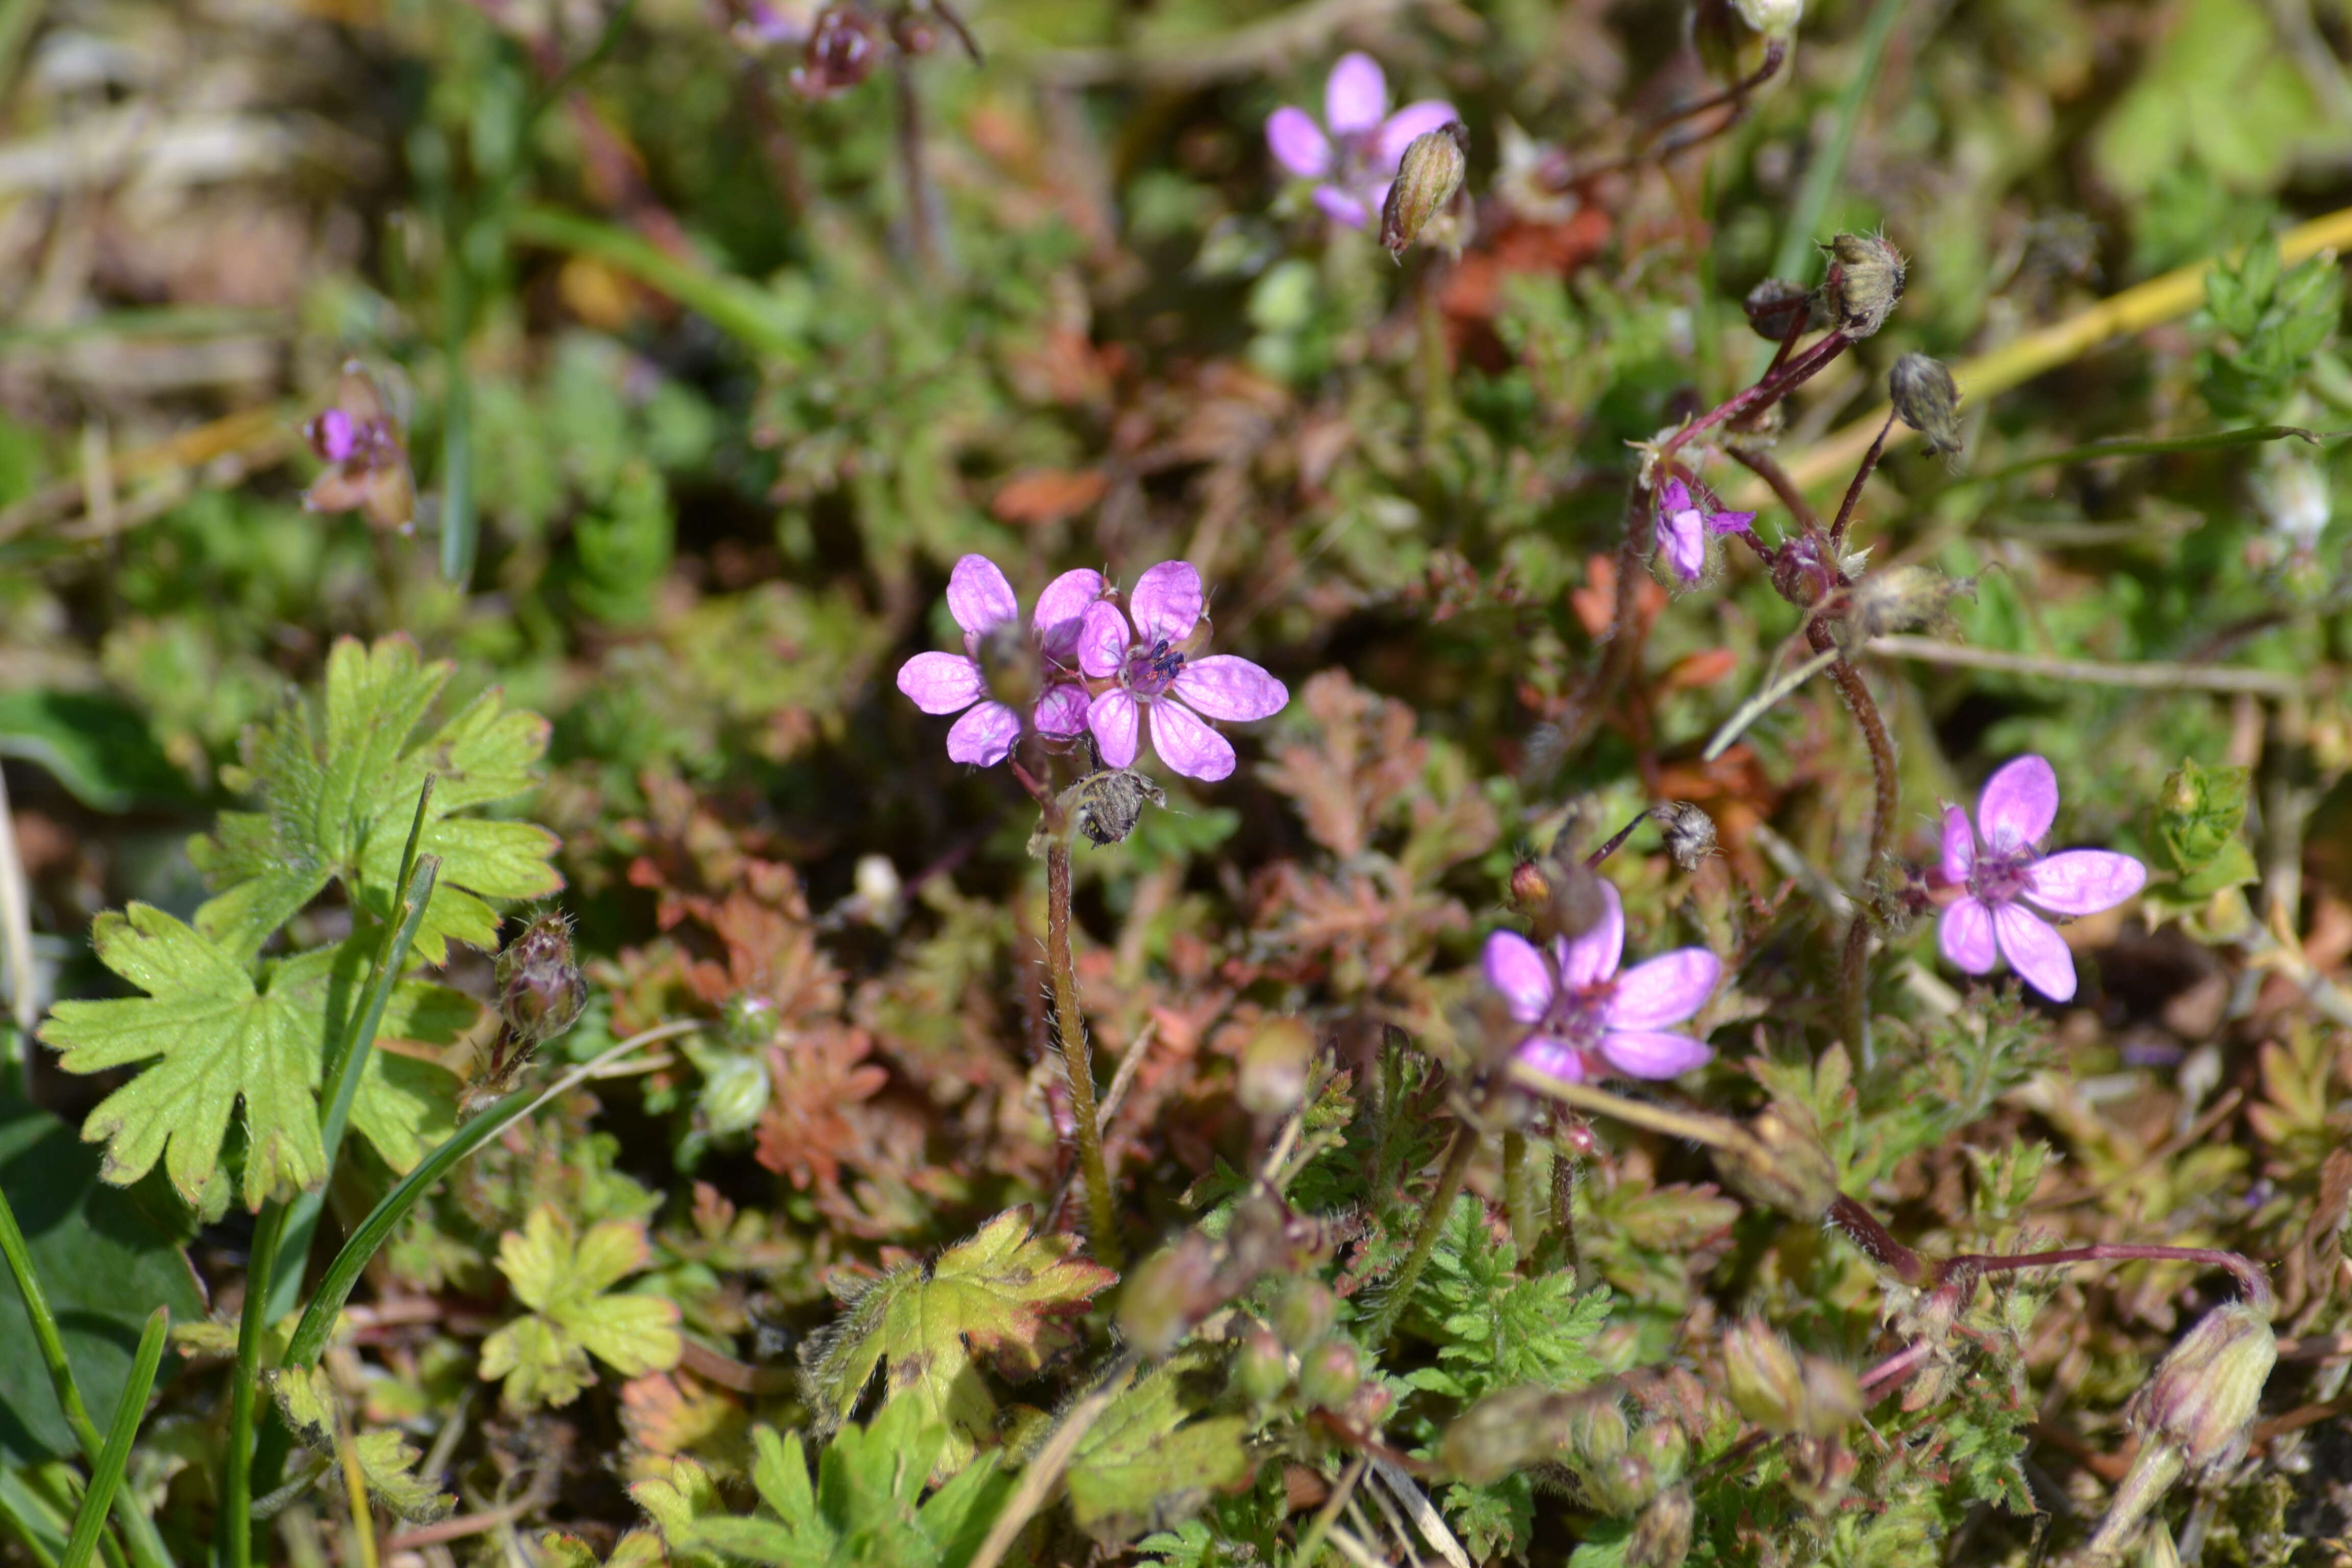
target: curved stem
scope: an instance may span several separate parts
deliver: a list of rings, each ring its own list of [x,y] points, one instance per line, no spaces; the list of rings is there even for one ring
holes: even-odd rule
[[[1068,839],[1059,831],[1053,832],[1046,849],[1047,884],[1047,965],[1060,1043],[1066,1070],[1076,1142],[1087,1193],[1093,1245],[1097,1258],[1113,1268],[1122,1268],[1122,1255],[1100,1135],[1089,1046],[1079,1000],[1070,942],[1072,869]]]

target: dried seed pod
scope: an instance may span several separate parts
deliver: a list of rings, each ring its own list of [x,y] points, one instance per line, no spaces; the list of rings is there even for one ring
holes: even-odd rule
[[[1695,872],[1704,861],[1717,853],[1717,826],[1708,812],[1690,802],[1669,801],[1654,809],[1651,816],[1661,826],[1667,850],[1678,868],[1686,872]]]
[[[1961,447],[1957,412],[1960,395],[1947,366],[1928,356],[1912,352],[1898,358],[1889,374],[1890,396],[1898,417],[1907,426],[1920,433],[1933,449],[1948,457],[1957,456]]]
[[[1402,153],[1397,176],[1391,185],[1382,211],[1380,239],[1393,257],[1399,258],[1462,190],[1466,175],[1468,133],[1459,121],[1451,122],[1412,139]]]
[[[1822,290],[1825,305],[1841,330],[1853,339],[1867,338],[1882,328],[1903,294],[1906,273],[1906,258],[1881,235],[1838,234],[1825,248],[1832,262]]]
[[[1097,847],[1120,843],[1133,832],[1146,805],[1166,805],[1166,795],[1148,776],[1130,769],[1106,769],[1089,775],[1063,792],[1059,802],[1066,819]]]
[[[1975,592],[1975,578],[1954,579],[1926,566],[1906,564],[1861,579],[1851,591],[1847,611],[1838,629],[1842,641],[1853,650],[1870,638],[1942,622],[1950,599]]]

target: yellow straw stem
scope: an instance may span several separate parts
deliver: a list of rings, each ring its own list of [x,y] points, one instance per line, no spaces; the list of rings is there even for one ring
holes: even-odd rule
[[[1987,398],[2014,387],[2109,342],[2186,314],[2203,301],[2206,274],[2216,262],[2210,258],[2171,271],[2108,299],[2077,315],[1952,367],[1954,379],[1964,397]],[[1842,483],[1851,474],[1889,416],[1890,406],[1885,405],[1784,460],[1784,468],[1799,487],[1812,488]],[[2352,208],[2346,208],[2298,226],[2279,237],[2282,262],[2290,266],[2328,248],[2352,244]],[[1751,480],[1734,505],[1761,508],[1773,499],[1761,482]],[[1916,435],[1898,422],[1886,437],[1889,448]]]

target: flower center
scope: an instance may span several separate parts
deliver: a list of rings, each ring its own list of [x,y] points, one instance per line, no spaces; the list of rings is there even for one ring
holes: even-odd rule
[[[2020,849],[2002,856],[1979,851],[1969,879],[1969,891],[1985,904],[1997,905],[2015,900],[2029,887],[2028,869],[2036,858],[2028,849]]]
[[[1147,649],[1139,643],[1130,650],[1119,677],[1122,685],[1139,699],[1153,699],[1164,694],[1185,664],[1185,657],[1173,649],[1167,639],[1161,638]]]
[[[1582,988],[1561,987],[1538,1028],[1541,1033],[1581,1051],[1597,1046],[1606,1028],[1607,1005],[1616,986],[1613,977]]]

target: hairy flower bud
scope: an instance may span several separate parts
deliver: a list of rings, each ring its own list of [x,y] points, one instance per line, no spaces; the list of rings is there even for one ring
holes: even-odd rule
[[[522,932],[499,953],[495,968],[500,1014],[509,1032],[527,1047],[534,1047],[563,1034],[576,1022],[587,1002],[587,985],[573,955],[570,919],[560,911],[546,910],[532,918]]]
[[[1316,1034],[1304,1021],[1293,1016],[1277,1016],[1262,1025],[1244,1046],[1240,1063],[1237,1100],[1253,1115],[1273,1117],[1287,1115],[1303,1100],[1317,1046]]]
[[[1623,1557],[1628,1568],[1680,1568],[1690,1550],[1695,1519],[1694,1502],[1687,1486],[1676,1485],[1659,1492],[1637,1515]]]
[[[1889,373],[1890,397],[1896,414],[1903,423],[1922,435],[1927,445],[1943,456],[1956,457],[1962,447],[1957,416],[1960,394],[1948,367],[1926,354],[1912,353],[1900,356]]]
[[[1632,1437],[1632,1428],[1620,1404],[1613,1397],[1582,1402],[1568,1415],[1561,1439],[1580,1469],[1608,1465],[1625,1453]]]
[[[1860,339],[1875,333],[1885,322],[1904,292],[1906,271],[1905,258],[1881,236],[1864,236],[1841,233],[1825,248],[1832,261],[1822,292],[1830,315],[1850,338]]]
[[[2126,1419],[2145,1441],[2166,1440],[2178,1447],[2189,1469],[2202,1471],[2231,1463],[2242,1455],[2262,1391],[2277,1356],[2276,1341],[2267,1312],[2238,1300],[2208,1312],[2168,1355],[2126,1407]]]
[[[1822,1145],[1810,1112],[1775,1102],[1751,1119],[1745,1129],[1748,1138],[1732,1140],[1713,1151],[1716,1167],[1731,1189],[1750,1201],[1806,1222],[1819,1222],[1840,1195],[1835,1165]]]
[[[1718,851],[1717,835],[1715,821],[1706,810],[1691,802],[1669,801],[1653,809],[1652,816],[1662,827],[1665,847],[1678,868],[1686,872],[1695,872],[1701,864]]]
[[[1559,1458],[1564,1424],[1586,1405],[1601,1403],[1588,1394],[1564,1394],[1540,1387],[1522,1385],[1498,1390],[1481,1398],[1446,1429],[1439,1456],[1447,1472],[1473,1485],[1485,1485],[1537,1461]]]
[[[1287,1349],[1303,1355],[1327,1337],[1337,1314],[1337,1300],[1330,1290],[1317,1281],[1301,1278],[1291,1282],[1276,1303],[1273,1318],[1273,1328]]]
[[[1952,597],[1974,595],[1976,579],[1954,579],[1923,565],[1905,564],[1863,578],[1853,589],[1846,614],[1836,631],[1850,650],[1874,637],[1941,623]]]
[[[1551,892],[1550,880],[1540,862],[1534,859],[1522,859],[1515,865],[1508,880],[1507,888],[1509,903],[1513,910],[1523,917],[1531,917],[1548,905]]]
[[[1466,129],[1456,121],[1413,138],[1402,153],[1398,174],[1391,185],[1382,211],[1380,237],[1383,246],[1398,258],[1461,191],[1465,179],[1468,140]]]
[[[1770,1431],[1786,1433],[1799,1430],[1805,1399],[1804,1376],[1794,1354],[1777,1332],[1761,1319],[1748,1318],[1734,1325],[1725,1333],[1723,1350],[1730,1399],[1742,1415]]]
[[[1786,279],[1769,277],[1752,288],[1743,300],[1743,307],[1753,330],[1759,336],[1778,344],[1803,326],[1821,324],[1812,320],[1818,303],[1813,291],[1801,284]]]
[[[1120,1295],[1117,1316],[1123,1337],[1143,1356],[1159,1356],[1172,1349],[1195,1322],[1213,1310],[1218,1299],[1215,1283],[1217,1245],[1199,1231],[1189,1231],[1134,1269]]]
[[[1326,1342],[1303,1357],[1299,1384],[1300,1395],[1314,1407],[1335,1410],[1344,1407],[1363,1379],[1360,1355],[1353,1342],[1340,1339]]]
[[[1254,1327],[1244,1339],[1235,1361],[1234,1378],[1243,1394],[1255,1405],[1266,1405],[1278,1399],[1289,1380],[1287,1358],[1282,1345],[1270,1330],[1262,1324]]]

